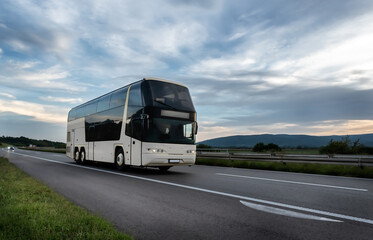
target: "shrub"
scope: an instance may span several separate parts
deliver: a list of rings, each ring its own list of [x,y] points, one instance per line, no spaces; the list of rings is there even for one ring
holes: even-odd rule
[[[197,148],[210,148],[212,147],[206,144],[199,144],[198,143]]]
[[[373,148],[365,146],[359,143],[359,139],[353,142],[352,143],[348,136],[343,138],[339,141],[334,141],[332,138],[327,145],[320,148],[319,151],[322,154],[373,154]]]
[[[276,144],[272,143],[270,143],[266,145],[264,143],[260,142],[258,143],[254,146],[252,150],[255,152],[259,152],[270,151],[272,152],[279,151],[283,150]]]
[[[266,150],[266,145],[264,143],[260,142],[258,143],[254,146],[252,150],[255,152],[262,152]]]

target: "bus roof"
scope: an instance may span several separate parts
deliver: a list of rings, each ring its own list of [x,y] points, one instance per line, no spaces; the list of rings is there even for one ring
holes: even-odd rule
[[[180,83],[164,79],[160,78],[150,77],[146,78],[143,78],[143,80],[152,80],[165,82],[174,84],[179,85],[185,87],[186,87],[186,86]]]
[[[136,83],[143,81],[150,81],[148,80],[160,81],[175,84],[184,87],[188,88],[185,85],[172,81],[164,79],[153,77],[148,77],[131,83],[119,88],[104,94],[100,96],[85,102],[79,105],[72,108],[71,108],[69,112],[74,109],[76,109],[85,105],[106,95],[110,94],[118,90],[123,88],[128,87]]]

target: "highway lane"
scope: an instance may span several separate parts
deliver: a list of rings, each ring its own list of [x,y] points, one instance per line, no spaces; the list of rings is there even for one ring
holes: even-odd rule
[[[349,178],[304,174],[202,166],[184,167],[174,167],[167,173],[161,173],[157,170],[136,168],[120,173],[110,165],[94,164],[82,167],[63,155],[50,153],[26,151],[16,149],[16,152],[0,151],[1,155],[7,157],[10,161],[29,174],[43,182],[75,203],[110,220],[122,231],[129,233],[139,239],[286,239],[370,239],[373,234],[373,181],[368,179]]]

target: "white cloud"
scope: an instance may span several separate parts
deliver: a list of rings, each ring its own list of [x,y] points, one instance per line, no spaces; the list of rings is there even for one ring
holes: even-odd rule
[[[55,97],[49,96],[45,97],[43,96],[39,98],[42,99],[40,100],[54,102],[69,103],[74,104],[78,103],[82,103],[83,101],[83,99],[81,98],[67,98]]]
[[[229,37],[228,41],[233,41],[239,39],[248,34],[248,31],[239,31],[241,32],[237,32],[230,37]]]
[[[217,126],[207,126],[199,125],[199,129],[197,135],[197,140],[198,142],[203,141],[209,139],[220,137],[235,135],[240,134],[240,132],[235,131],[235,129],[229,127]]]
[[[81,83],[75,83],[69,79],[71,74],[60,65],[55,65],[51,67],[44,69],[38,66],[41,63],[37,61],[8,61],[2,66],[0,66],[1,71],[6,72],[6,75],[0,75],[0,83],[9,86],[28,89],[33,88],[56,90],[60,90],[72,92],[78,92],[85,91],[86,87],[83,87]]]
[[[226,56],[217,58],[213,58],[205,59],[189,67],[184,71],[192,74],[193,75],[200,75],[214,77],[215,79],[219,79],[223,78],[224,79],[228,76],[232,74],[236,71],[240,71],[250,69],[254,69],[255,67],[256,60],[250,57],[249,53],[245,54],[240,54],[233,56]]]
[[[346,20],[333,25],[327,25],[319,30],[311,31],[310,34],[304,36],[295,44],[291,46],[289,50],[281,54],[286,56],[282,59],[276,59],[269,69],[285,73],[289,76],[293,76],[296,82],[305,86],[348,86],[357,89],[371,89],[373,85],[373,80],[370,73],[362,77],[370,80],[370,84],[361,85],[354,77],[353,71],[371,71],[373,68],[373,55],[369,53],[373,51],[372,43],[373,41],[373,19],[372,15],[365,15]]]
[[[13,95],[8,93],[0,93],[0,96],[4,96],[11,99],[15,99],[17,98]]]
[[[44,105],[30,102],[14,100],[9,101],[5,101],[0,99],[0,112],[11,112],[19,115],[23,115],[32,117],[36,121],[52,123],[62,123],[66,122],[67,117],[68,109],[55,106],[48,105]]]
[[[39,6],[42,5],[42,10],[45,17],[55,24],[59,25],[68,26],[73,26],[76,22],[76,21],[79,17],[79,10],[78,12],[79,7],[77,6],[77,2],[73,1],[48,1],[41,4],[38,3]]]
[[[244,28],[240,25],[227,40],[235,40],[239,38],[243,40],[228,55],[223,51],[219,57],[206,57],[192,65],[185,67],[184,72],[194,76],[206,76],[216,79],[228,80],[232,79],[249,80],[260,79],[273,86],[295,85],[303,88],[329,86],[344,86],[356,89],[371,89],[373,85],[373,79],[371,74],[373,69],[373,44],[373,18],[371,14],[360,16],[331,24],[326,24],[318,28],[314,27],[318,19],[314,17],[308,18],[281,26],[266,26],[263,22],[259,22],[255,25]],[[259,76],[246,75],[245,72],[277,73],[271,76],[263,74]],[[360,71],[359,77],[354,73]]]
[[[311,135],[325,136],[332,135],[345,135],[364,134],[368,134],[372,133],[373,125],[373,120],[328,120],[330,121],[325,121],[315,122],[312,126],[307,126],[305,131]]]
[[[336,85],[350,85],[361,90],[362,86],[356,83],[355,79],[349,74],[353,71],[369,71],[373,70],[373,56],[369,53],[373,52],[373,48],[372,44],[373,40],[373,35],[370,31],[369,33],[360,35],[352,38],[342,39],[337,43],[326,47],[304,58],[299,59],[295,65],[298,69],[294,73],[294,75],[315,78],[313,79],[321,78],[325,85],[335,84]],[[373,88],[373,80],[372,78],[370,86],[366,86],[363,88]],[[371,78],[370,74],[365,77]],[[326,79],[330,79],[328,82],[325,82]],[[373,24],[371,29],[373,32]]]
[[[150,28],[148,33],[144,34],[152,37],[148,38],[143,38],[148,46],[154,51],[161,55],[179,55],[181,50],[184,48],[199,48],[203,44],[206,39],[207,35],[206,31],[202,25],[197,22],[188,22],[188,23],[181,21],[176,24],[170,25],[167,24],[162,26],[159,28]]]

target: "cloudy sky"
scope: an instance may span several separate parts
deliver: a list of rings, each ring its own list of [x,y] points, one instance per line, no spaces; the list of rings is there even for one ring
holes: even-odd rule
[[[270,1],[230,0],[137,1],[107,0],[68,1],[2,0],[0,4],[0,135],[19,136],[42,139],[65,141],[67,112],[72,107],[144,77],[154,76],[181,82],[189,87],[198,113],[199,131],[197,141],[223,136],[242,134],[280,133],[317,135],[373,133],[373,1],[369,0],[274,0]]]

